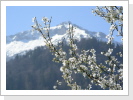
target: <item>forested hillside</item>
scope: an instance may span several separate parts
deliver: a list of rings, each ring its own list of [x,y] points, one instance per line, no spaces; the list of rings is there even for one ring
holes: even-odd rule
[[[70,89],[66,84],[61,76],[62,76],[62,73],[60,71],[61,64],[53,62],[53,60],[52,62],[53,56],[46,47],[37,47],[36,49],[29,51],[24,55],[18,55],[13,59],[7,62],[6,65],[6,89],[9,90],[52,90],[54,85],[57,85],[56,80],[61,80],[59,81],[63,82],[63,85],[59,86],[58,89],[64,89],[62,90]],[[78,49],[77,53],[78,52],[84,49],[85,50],[92,49],[93,47],[96,51],[96,58],[98,63],[102,63],[106,65],[104,61],[109,58],[102,55],[101,56],[101,51],[107,51],[110,46],[105,42],[100,41],[95,38],[89,39],[84,39],[84,38],[79,42],[77,42]],[[82,78],[83,76],[79,74],[77,75],[73,74],[74,78],[74,81],[75,79],[77,83],[84,87],[86,87],[89,83],[90,81],[91,80]],[[111,47],[114,48],[113,54],[111,55],[115,55],[117,59],[119,59],[120,62],[123,62],[123,58],[118,57],[117,58],[116,53],[121,52],[123,52],[123,46],[121,45],[116,45],[112,44]],[[67,51],[69,49],[66,43],[63,45],[63,49]],[[93,86],[92,89],[101,89],[101,88],[97,86]]]

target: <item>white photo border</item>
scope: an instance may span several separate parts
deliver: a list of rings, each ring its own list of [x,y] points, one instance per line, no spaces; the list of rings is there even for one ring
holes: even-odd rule
[[[128,1],[1,1],[1,95],[128,95],[128,59]],[[123,76],[123,90],[6,90],[6,6],[123,6],[123,28],[124,26],[123,32],[127,34],[124,34],[123,43],[123,71],[124,69]]]

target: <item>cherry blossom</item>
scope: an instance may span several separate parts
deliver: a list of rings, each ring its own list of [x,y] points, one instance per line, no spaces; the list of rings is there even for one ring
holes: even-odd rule
[[[65,81],[67,84],[67,86],[71,87],[72,90],[83,90],[83,88],[75,82],[72,76],[73,73],[78,74],[82,74],[84,78],[88,78],[91,80],[91,84],[88,84],[84,90],[91,90],[93,84],[98,85],[103,89],[116,90],[122,90],[123,88],[123,64],[121,64],[118,60],[116,56],[112,56],[113,50],[110,46],[107,51],[101,51],[101,55],[102,55],[108,58],[108,59],[104,61],[104,63],[97,64],[97,59],[96,50],[94,49],[87,50],[83,50],[79,53],[77,52],[78,48],[76,44],[75,43],[74,35],[76,35],[74,32],[75,28],[70,24],[69,23],[69,27],[67,31],[67,36],[69,37],[68,42],[70,48],[68,53],[63,49],[62,45],[60,45],[58,46],[53,44],[50,37],[50,29],[51,19],[53,18],[49,19],[43,16],[42,20],[44,23],[44,28],[42,25],[38,24],[36,17],[35,16],[32,20],[36,24],[31,27],[35,30],[36,30],[41,33],[42,36],[46,45],[54,56],[53,61],[59,63],[61,63],[60,70],[62,73],[62,77]],[[111,44],[114,38],[113,35],[114,35],[114,31],[115,29],[118,33],[117,35],[122,37],[123,39],[123,7],[111,6],[106,6],[102,7],[96,7],[96,9],[91,11],[93,12],[92,13],[101,17],[110,24],[109,34],[106,37],[108,40],[107,44]],[[57,80],[57,85],[52,87],[56,90],[62,83]],[[120,55],[118,56],[123,57],[122,53],[120,52],[119,52],[115,55]],[[61,43],[62,44],[64,42],[60,41],[59,44]]]

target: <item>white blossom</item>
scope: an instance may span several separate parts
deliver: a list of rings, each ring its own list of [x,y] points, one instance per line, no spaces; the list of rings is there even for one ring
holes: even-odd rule
[[[53,86],[54,89],[57,90],[57,86]]]
[[[42,34],[45,41],[46,46],[47,46],[55,57],[53,60],[53,61],[61,63],[62,65],[60,68],[61,73],[62,71],[62,77],[65,81],[67,84],[67,86],[71,87],[72,90],[80,90],[83,88],[75,82],[74,83],[73,75],[71,74],[76,73],[76,74],[81,73],[85,79],[86,78],[89,78],[91,83],[91,84],[88,85],[86,89],[91,89],[93,84],[101,86],[102,89],[106,89],[107,88],[111,90],[122,90],[123,88],[119,81],[123,82],[123,64],[119,62],[116,56],[112,56],[113,50],[111,47],[106,50],[108,51],[101,51],[102,56],[106,56],[107,60],[103,61],[106,62],[102,64],[101,62],[100,65],[97,61],[97,56],[98,56],[95,49],[86,50],[82,50],[79,54],[78,49],[78,48],[74,41],[75,41],[74,35],[76,35],[74,32],[74,27],[70,24],[68,29],[67,31],[69,46],[70,48],[68,53],[66,52],[60,44],[64,42],[60,41],[59,42],[59,46],[55,46],[51,41],[52,39],[50,36],[50,25],[51,19],[46,18],[48,17],[43,17],[42,20],[43,21],[45,25],[44,27],[38,23],[37,22],[36,18],[35,16],[32,20],[35,24],[36,25],[32,25],[33,29],[38,31],[39,32],[45,32],[45,34]],[[123,39],[123,7],[109,6],[107,6],[103,7],[96,7],[96,9],[91,11],[93,12],[92,13],[106,19],[104,20],[111,24],[109,31],[109,34],[105,37],[108,39],[107,44],[111,44],[114,38],[113,35],[114,35],[114,31],[118,31],[118,35],[122,37],[122,41]],[[117,54],[121,57],[123,57],[122,53],[120,52],[118,53]],[[61,85],[62,83],[57,80],[57,85]],[[57,86],[53,86],[54,89],[57,89]]]
[[[44,17],[43,16],[42,21],[48,22],[50,20],[46,17]]]
[[[69,59],[70,62],[75,62],[76,58],[74,57],[70,58]]]
[[[113,51],[113,49],[110,49],[109,47],[108,52],[111,54]]]
[[[35,22],[36,18],[35,16],[33,19],[32,17],[32,22]]]
[[[64,67],[60,67],[60,71],[63,72],[64,71]]]
[[[116,26],[113,24],[112,24],[110,28],[110,30],[114,30]]]
[[[90,83],[87,88],[90,90],[92,87],[92,85]]]
[[[62,62],[63,66],[66,66],[68,61],[67,60],[63,60],[63,64]]]
[[[91,49],[90,52],[92,52],[94,54],[96,52],[95,49]]]

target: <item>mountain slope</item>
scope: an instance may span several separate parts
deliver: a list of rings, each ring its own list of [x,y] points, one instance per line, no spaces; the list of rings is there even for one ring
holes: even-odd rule
[[[12,58],[14,58],[16,54],[18,54],[22,55],[26,53],[27,51],[32,50],[37,47],[40,46],[45,46],[44,40],[41,36],[37,31],[32,32],[31,30],[28,31],[20,32],[14,35],[8,36],[6,38],[6,55],[7,61]],[[76,38],[79,42],[81,39],[82,38],[88,38],[95,37],[99,40],[106,41],[108,40],[104,37],[106,36],[104,33],[100,32],[91,32],[80,27],[76,25],[71,23],[71,22],[64,22],[56,26],[50,28],[50,35],[52,38],[52,40],[53,44],[57,44],[60,41],[65,38],[67,41],[67,35],[66,31],[67,31],[69,27],[69,23],[70,23],[77,29],[75,29],[74,38]]]

